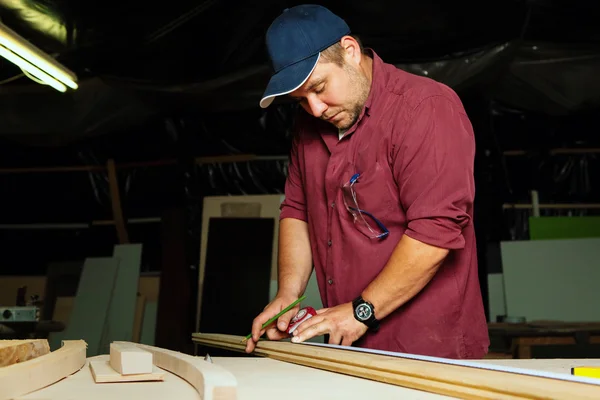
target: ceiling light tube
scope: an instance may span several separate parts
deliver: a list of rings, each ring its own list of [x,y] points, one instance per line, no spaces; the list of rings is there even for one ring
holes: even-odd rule
[[[30,43],[15,32],[2,23],[0,23],[0,45],[5,47],[1,51],[1,55],[42,80],[49,85],[62,92],[66,91],[66,86],[76,90],[78,87],[76,75],[71,71],[44,52]],[[20,64],[14,61],[15,59],[19,60]],[[23,67],[23,63],[30,67]],[[10,54],[7,58],[4,54]],[[61,87],[65,90],[60,89]]]
[[[31,74],[42,81],[48,85],[61,92],[65,92],[68,88],[60,82],[44,72],[32,64],[21,58],[5,48],[0,45],[0,55],[18,66],[27,72]]]

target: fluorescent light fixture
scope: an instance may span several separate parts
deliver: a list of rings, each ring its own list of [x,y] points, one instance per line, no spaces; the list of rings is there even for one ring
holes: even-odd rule
[[[18,66],[24,71],[59,91],[64,92],[69,88],[74,89],[78,89],[77,78],[75,74],[44,52],[30,43],[15,32],[2,23],[0,23],[0,55]]]

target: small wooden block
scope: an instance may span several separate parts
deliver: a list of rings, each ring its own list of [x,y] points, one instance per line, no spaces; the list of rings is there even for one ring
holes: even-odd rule
[[[165,372],[154,366],[151,373],[123,375],[112,368],[108,361],[102,360],[90,360],[89,364],[95,383],[105,383],[128,382],[155,381],[163,381]]]
[[[110,343],[110,366],[117,372],[123,375],[144,374],[149,374],[153,372],[153,354],[150,352],[129,344],[117,343]]]

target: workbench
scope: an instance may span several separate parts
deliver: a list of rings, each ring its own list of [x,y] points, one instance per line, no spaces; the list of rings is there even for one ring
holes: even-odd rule
[[[288,400],[351,399],[364,400],[370,398],[380,400],[394,399],[413,400],[428,400],[466,398],[442,395],[329,371],[261,356],[239,357],[212,357],[212,364],[222,368],[232,374],[237,382],[237,400],[253,400],[284,399]],[[156,400],[194,400],[203,398],[190,383],[165,369],[164,382],[141,382],[95,383],[89,365],[93,360],[108,360],[108,354],[87,358],[83,367],[73,374],[47,387],[17,398],[19,400],[65,400],[70,399],[101,400],[128,400],[133,399]],[[547,359],[543,360],[529,359],[524,360],[487,359],[470,361],[491,366],[525,368],[546,373],[554,373],[570,376],[570,367],[583,365],[600,366],[600,359]],[[309,348],[312,346],[292,345],[296,348]],[[510,386],[513,382],[506,380],[506,387]],[[574,396],[568,398],[595,398]],[[557,394],[557,398],[566,398],[562,392],[562,397]]]
[[[450,397],[344,375],[262,357],[213,357],[213,362],[223,367],[233,373],[238,382],[238,400],[258,400],[283,399],[290,400],[351,399],[364,400],[370,398],[380,400],[423,400],[456,399]],[[196,400],[201,398],[191,385],[174,374],[167,372],[163,382],[117,383],[95,384],[89,366],[89,360],[108,359],[108,354],[87,358],[86,364],[80,371],[46,388],[18,398],[18,400],[64,400],[74,398],[90,400],[130,400],[134,399],[155,400]],[[568,360],[530,360],[482,360],[478,362],[500,365],[529,368],[544,371],[568,374],[571,366],[582,365],[600,365],[600,359]]]
[[[600,323],[572,323],[552,321],[533,321],[526,323],[488,323],[488,329],[489,335],[493,343],[499,342],[504,350],[514,358],[524,359],[533,358],[553,358],[600,357]]]

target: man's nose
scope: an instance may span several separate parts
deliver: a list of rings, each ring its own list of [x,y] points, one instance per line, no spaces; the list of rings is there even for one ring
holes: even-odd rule
[[[316,96],[313,96],[308,99],[308,103],[311,113],[314,117],[320,118],[321,116],[327,108],[327,105],[323,102],[319,100]]]

